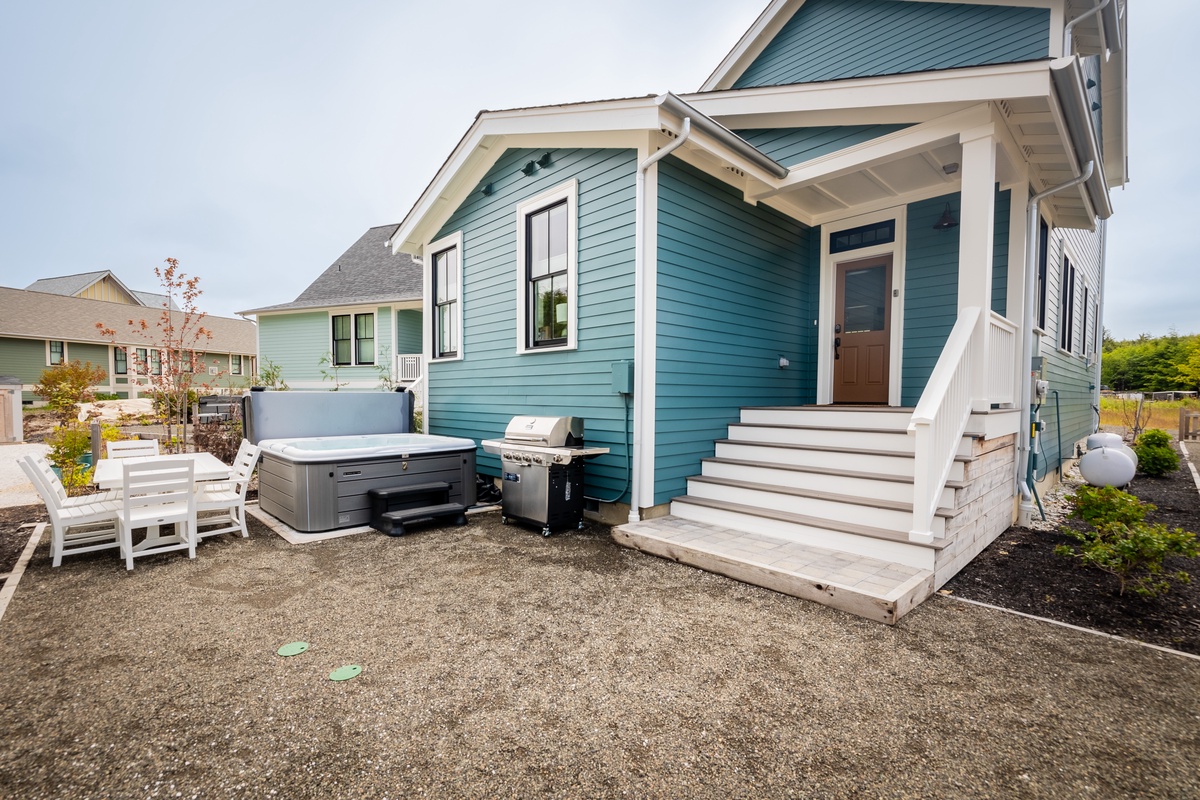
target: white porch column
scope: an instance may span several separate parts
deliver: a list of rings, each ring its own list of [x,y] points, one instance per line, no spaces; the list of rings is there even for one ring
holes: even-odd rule
[[[996,174],[996,141],[994,125],[988,124],[959,134],[962,147],[962,174],[958,287],[958,310],[976,306],[981,310],[972,340],[970,361],[975,365],[972,376],[971,396],[973,410],[986,411],[989,407],[987,334],[990,321]]]

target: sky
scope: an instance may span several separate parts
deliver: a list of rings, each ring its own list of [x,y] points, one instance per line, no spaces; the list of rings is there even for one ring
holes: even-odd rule
[[[399,222],[481,110],[696,91],[769,0],[613,0],[599,5],[576,0],[485,2],[470,0],[220,0],[160,2],[38,0],[0,3],[0,285],[22,288],[39,278],[110,269],[131,289],[156,291],[155,267],[174,256],[183,272],[200,278],[200,310],[224,317],[252,308],[291,301],[369,227]],[[1177,100],[1197,94],[1173,74],[1192,47],[1188,35],[1200,20],[1200,4],[1186,0],[1131,0],[1129,62],[1130,185],[1114,192],[1115,215],[1110,224],[1105,325],[1116,338],[1200,331],[1200,293],[1191,234],[1200,197],[1200,163],[1189,144],[1199,123],[1196,103]]]

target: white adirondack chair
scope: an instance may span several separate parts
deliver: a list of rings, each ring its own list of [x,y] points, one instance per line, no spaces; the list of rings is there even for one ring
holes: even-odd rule
[[[198,536],[203,537],[224,533],[240,532],[243,538],[248,537],[244,510],[247,487],[260,455],[260,449],[243,439],[233,463],[233,473],[230,479],[225,481],[200,481],[196,487],[197,512],[215,511],[220,513],[198,519],[198,526],[223,525],[219,528],[200,530]]]
[[[114,548],[118,547],[117,519],[121,508],[120,501],[115,499],[116,491],[70,498],[44,457],[28,455],[18,462],[44,502],[51,520],[52,535],[51,540],[52,566],[60,567],[63,556]]]
[[[196,558],[196,507],[194,491],[194,460],[163,458],[145,462],[129,462],[124,465],[123,474],[121,511],[118,520],[120,550],[128,569],[132,570],[134,558],[144,555],[186,549],[189,558]],[[147,537],[135,547],[132,535],[133,529],[147,528]],[[175,535],[162,537],[160,527],[165,524],[174,524]]]

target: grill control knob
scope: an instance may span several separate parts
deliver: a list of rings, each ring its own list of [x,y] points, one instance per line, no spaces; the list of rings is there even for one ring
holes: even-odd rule
[[[560,454],[555,454],[553,457],[553,462],[557,464],[563,463],[563,456]]]

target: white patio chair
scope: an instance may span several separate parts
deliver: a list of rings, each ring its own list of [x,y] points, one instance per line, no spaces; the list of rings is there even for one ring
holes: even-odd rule
[[[151,456],[159,456],[159,443],[157,439],[134,439],[126,440],[110,441],[106,443],[106,449],[107,457],[111,459]]]
[[[118,538],[121,554],[128,570],[132,570],[134,558],[143,555],[187,549],[189,559],[196,556],[196,507],[194,491],[194,460],[185,459],[161,459],[150,462],[127,462],[123,468],[121,511],[118,517]],[[146,538],[135,547],[132,535],[133,529],[147,528]],[[175,535],[162,537],[160,527],[165,524],[174,524]]]
[[[224,525],[216,529],[198,531],[199,537],[240,531],[242,538],[248,537],[248,531],[246,527],[244,506],[248,485],[259,458],[260,448],[243,439],[233,464],[233,473],[230,479],[225,481],[204,481],[196,483],[197,512],[216,511],[220,513],[198,519],[198,526]]]
[[[61,483],[50,469],[45,459],[39,456],[28,455],[18,462],[45,504],[50,517],[52,530],[51,543],[52,566],[60,567],[63,556],[109,549],[118,547],[117,519],[121,509],[120,501],[113,499],[114,493],[67,498]],[[45,475],[54,482],[47,482]]]

